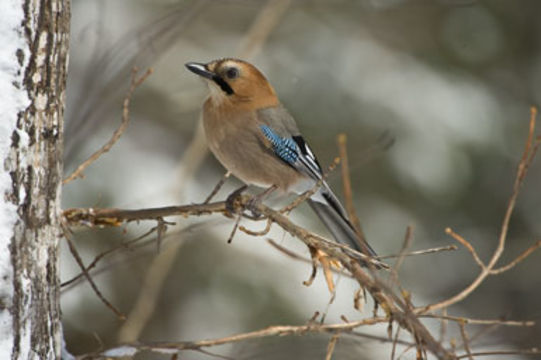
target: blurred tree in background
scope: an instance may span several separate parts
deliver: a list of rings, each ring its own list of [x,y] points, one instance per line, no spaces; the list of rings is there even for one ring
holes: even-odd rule
[[[527,131],[530,105],[537,105],[541,90],[541,1],[416,0],[300,0],[283,3],[252,61],[264,71],[326,168],[337,154],[335,135],[346,132],[356,207],[368,240],[380,255],[398,253],[407,225],[415,226],[413,250],[454,243],[443,231],[449,226],[471,241],[484,259],[493,251],[514,178],[514,173]],[[183,63],[235,56],[249,46],[247,35],[267,2],[260,1],[144,1],[73,0],[65,134],[65,170],[67,174],[108,138],[120,122],[123,97],[129,85],[131,66],[153,67],[154,73],[135,93],[129,128],[114,149],[85,171],[86,178],[64,185],[63,208],[86,206],[136,208],[202,202],[225,171],[201,146],[192,144],[206,88],[184,69]],[[327,312],[327,321],[339,321],[341,315],[354,320],[361,315],[351,306],[355,285],[347,278],[338,279],[337,298],[327,309],[330,296],[321,275],[310,288],[302,285],[311,267],[285,257],[261,239],[238,234],[229,246],[226,241],[233,224],[222,217],[178,220],[158,253],[155,246],[123,251],[104,260],[93,277],[110,301],[129,315],[126,323],[116,319],[82,281],[62,288],[63,323],[70,352],[78,354],[129,339],[160,340],[198,339],[218,337],[278,324],[304,324],[316,311]],[[454,315],[539,320],[541,299],[539,254],[535,254],[511,272],[489,279],[471,296],[454,308]],[[473,279],[478,270],[469,253],[462,250],[406,259],[400,274],[403,286],[414,294],[414,304],[434,302],[455,294]],[[527,179],[514,214],[503,263],[510,261],[541,236],[541,167],[537,159]],[[216,350],[237,359],[324,359],[328,337],[311,336],[262,340],[227,346]],[[117,230],[78,230],[74,239],[87,264],[99,253],[145,232],[149,225],[140,224]],[[529,328],[498,328],[482,340],[480,346],[497,344],[522,348],[540,345],[541,327]],[[333,359],[388,358],[388,345],[352,338],[339,341]],[[277,227],[268,236],[282,245],[305,254],[303,246]],[[292,217],[310,229],[325,233],[321,225],[302,206]],[[367,155],[367,151],[385,131],[396,139],[394,147]],[[78,273],[78,267],[67,250],[62,257],[63,281]],[[230,178],[218,196],[222,199],[240,183]],[[338,170],[328,180],[339,193],[341,182]],[[207,358],[205,354],[187,352],[183,359]],[[367,328],[384,337],[387,329],[383,326]],[[199,166],[195,155],[205,156]]]

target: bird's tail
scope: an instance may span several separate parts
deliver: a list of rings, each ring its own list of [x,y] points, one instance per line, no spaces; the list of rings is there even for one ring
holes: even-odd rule
[[[358,236],[351,223],[340,210],[342,210],[341,205],[337,210],[333,205],[334,196],[333,199],[326,204],[309,198],[307,201],[310,206],[334,237],[336,241],[345,244],[358,251],[364,254],[373,257],[378,255],[375,252],[365,240]]]

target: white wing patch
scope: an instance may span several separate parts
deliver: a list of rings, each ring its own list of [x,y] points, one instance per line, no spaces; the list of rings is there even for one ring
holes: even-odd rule
[[[312,151],[301,136],[294,136],[293,138],[298,145],[299,153],[299,162],[307,169],[298,169],[304,171],[307,175],[316,180],[320,180],[322,177],[322,172],[321,168],[318,163],[316,158]]]

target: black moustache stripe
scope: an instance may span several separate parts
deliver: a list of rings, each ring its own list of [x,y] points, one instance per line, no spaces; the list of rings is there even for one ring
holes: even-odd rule
[[[218,75],[214,75],[212,78],[212,79],[227,95],[231,95],[235,93],[234,92],[230,85],[219,76]]]

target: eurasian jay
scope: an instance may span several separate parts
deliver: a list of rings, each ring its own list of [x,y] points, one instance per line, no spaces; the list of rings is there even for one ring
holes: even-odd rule
[[[350,222],[343,207],[328,185],[322,177],[322,170],[313,152],[301,135],[294,119],[281,104],[273,88],[262,73],[254,66],[242,60],[228,58],[213,61],[206,64],[191,62],[186,64],[187,69],[207,80],[210,93],[203,106],[202,120],[209,148],[225,168],[246,184],[269,188],[276,188],[285,192],[303,193],[313,188],[320,182],[320,187],[307,201],[335,239],[368,256],[377,256],[369,244],[358,236]]]

